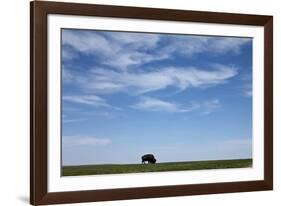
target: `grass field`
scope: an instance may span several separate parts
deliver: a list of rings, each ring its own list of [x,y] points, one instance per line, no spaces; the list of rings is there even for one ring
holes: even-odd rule
[[[244,168],[252,166],[252,159],[238,159],[234,160],[217,160],[203,161],[181,162],[170,162],[151,164],[115,164],[93,165],[69,166],[63,166],[62,175],[65,176],[73,176],[88,175],[111,174],[130,173],[153,172],[176,171],[192,170],[215,169],[238,168]]]

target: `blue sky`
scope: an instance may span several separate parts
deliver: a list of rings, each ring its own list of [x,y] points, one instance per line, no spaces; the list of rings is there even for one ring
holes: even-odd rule
[[[252,38],[246,38],[163,34],[62,29],[62,157],[63,165],[122,163],[140,163],[142,154],[153,153],[158,162],[248,158],[252,158]]]

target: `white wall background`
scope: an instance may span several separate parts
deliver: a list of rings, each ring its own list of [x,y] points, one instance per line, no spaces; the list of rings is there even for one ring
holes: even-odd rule
[[[0,147],[0,160],[1,164],[0,171],[0,205],[13,206],[28,205],[29,197],[29,0],[6,0],[1,2],[0,23],[1,21],[0,40],[0,99],[0,136],[1,140]],[[163,205],[184,206],[182,205],[197,206],[205,205],[212,206],[222,206],[226,205],[231,206],[244,205],[248,204],[258,206],[270,205],[271,206],[280,205],[281,197],[281,151],[280,147],[281,127],[279,124],[281,121],[281,57],[280,59],[281,51],[281,4],[276,0],[177,0],[134,0],[86,0],[89,2],[99,4],[106,4],[179,9],[245,13],[263,14],[274,15],[274,115],[274,165],[274,171],[275,175],[274,186],[274,191],[211,195],[191,196],[187,197],[165,198],[108,202],[81,204],[77,205],[114,206],[120,206]],[[85,0],[78,0],[75,2],[85,2]]]

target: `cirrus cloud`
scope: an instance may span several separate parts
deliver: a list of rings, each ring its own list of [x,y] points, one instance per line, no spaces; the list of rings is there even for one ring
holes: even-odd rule
[[[107,101],[103,98],[100,97],[96,95],[64,95],[62,98],[63,101],[66,101],[74,103],[84,104],[96,107],[103,107],[117,110],[121,110],[121,108],[113,106],[107,103]]]
[[[81,146],[104,146],[108,145],[112,143],[112,140],[107,138],[99,138],[91,136],[63,136],[62,138],[62,142],[64,147],[71,147],[76,146],[74,147]]]
[[[231,53],[235,55],[240,53],[242,46],[250,42],[251,38],[224,37],[208,36],[184,35],[147,33],[125,32],[112,32],[88,30],[78,30],[64,29],[62,33],[63,54],[64,60],[69,60],[77,58],[79,55],[74,53],[78,53],[93,57],[102,65],[106,65],[116,69],[126,71],[130,66],[139,67],[150,62],[168,59],[172,59],[176,56],[190,57],[194,55],[203,53],[218,54]]]
[[[156,69],[153,71],[125,72],[121,72],[105,69],[97,68],[99,69],[93,69],[91,73],[86,77],[82,77],[79,81],[80,87],[81,87],[97,94],[107,94],[119,92],[126,92],[137,95],[161,90],[170,87],[183,91],[189,88],[194,88],[206,86],[213,86],[225,83],[231,78],[237,75],[237,69],[232,66],[226,66],[217,64],[212,66],[213,68],[208,70],[191,67],[183,68],[185,67],[169,67],[160,69]]]
[[[142,97],[139,102],[138,102],[130,107],[132,108],[145,111],[154,112],[158,112],[179,113],[184,113],[193,112],[191,111],[199,110],[202,114],[207,115],[214,111],[216,109],[220,107],[220,101],[217,99],[213,99],[204,101],[199,103],[200,102],[192,102],[188,104],[181,104],[174,102],[166,101],[155,98],[149,97]]]

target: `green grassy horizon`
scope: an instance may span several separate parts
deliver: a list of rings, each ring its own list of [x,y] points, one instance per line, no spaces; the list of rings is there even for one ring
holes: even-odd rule
[[[192,170],[217,169],[239,168],[243,168],[252,167],[252,159],[232,159],[230,160],[212,160],[196,161],[174,162],[162,162],[154,164],[105,164],[89,165],[67,166],[62,166],[62,176],[72,176],[91,175],[114,174],[134,173],[153,172],[181,171]]]

